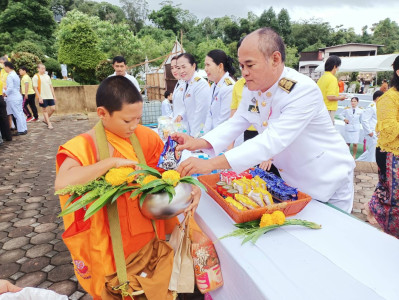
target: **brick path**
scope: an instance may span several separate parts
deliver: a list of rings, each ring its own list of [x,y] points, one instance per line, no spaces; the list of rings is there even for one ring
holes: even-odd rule
[[[90,125],[84,116],[71,115],[73,116],[54,117],[54,130],[50,130],[42,123],[28,123],[28,135],[15,138],[13,142],[8,142],[0,148],[0,265],[0,279],[7,279],[21,287],[31,286],[51,289],[61,294],[67,295],[72,299],[79,299],[84,300],[91,299],[78,284],[74,274],[70,255],[61,238],[64,229],[61,219],[56,217],[60,211],[58,199],[54,194],[55,164],[55,156],[58,146],[73,137],[89,129]],[[362,204],[369,200],[377,180],[376,169],[375,165],[365,163],[359,165],[355,173],[355,194],[354,215],[365,221]]]

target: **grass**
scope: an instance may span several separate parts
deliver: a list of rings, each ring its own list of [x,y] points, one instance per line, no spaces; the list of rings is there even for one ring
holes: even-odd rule
[[[52,79],[52,83],[53,87],[57,87],[72,86],[79,86],[80,84],[74,81],[58,79]]]

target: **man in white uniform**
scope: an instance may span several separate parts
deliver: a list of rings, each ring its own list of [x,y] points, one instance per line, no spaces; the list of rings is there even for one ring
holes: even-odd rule
[[[376,156],[375,154],[377,142],[377,137],[375,129],[377,123],[376,106],[376,102],[383,93],[382,91],[376,91],[373,95],[373,103],[369,104],[365,111],[363,112],[362,116],[362,120],[361,122],[363,129],[366,141],[366,151],[356,160],[359,161],[376,162]]]
[[[113,58],[113,63],[112,65],[115,71],[116,72],[112,74],[108,77],[118,75],[123,76],[127,78],[135,85],[139,92],[140,92],[140,87],[138,82],[134,76],[130,75],[126,72],[127,68],[127,66],[125,58],[122,56],[117,56]]]
[[[270,28],[262,28],[248,35],[243,41],[238,51],[239,62],[242,69],[242,74],[246,81],[246,87],[243,92],[243,98],[237,111],[233,117],[199,139],[195,139],[183,134],[174,134],[173,137],[180,145],[177,150],[189,149],[187,150],[205,149],[216,156],[250,126],[254,125],[260,134],[237,147],[209,160],[190,158],[182,162],[178,169],[182,176],[195,173],[207,174],[216,169],[231,169],[240,172],[272,158],[282,177],[287,183],[310,195],[314,199],[324,202],[328,202],[347,212],[351,211],[353,203],[353,171],[355,164],[347,146],[341,136],[335,129],[330,119],[319,88],[310,78],[284,66],[285,52],[284,44],[280,36]]]

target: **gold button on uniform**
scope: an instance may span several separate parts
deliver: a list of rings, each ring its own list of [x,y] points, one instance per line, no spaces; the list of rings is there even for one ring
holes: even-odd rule
[[[266,95],[267,97],[271,97],[272,95],[272,93],[271,92],[267,92]]]
[[[267,121],[265,121],[262,123],[265,128],[268,124]]]
[[[260,104],[264,107],[266,106],[266,102],[264,101]]]
[[[283,169],[278,169],[279,172],[283,172]]]

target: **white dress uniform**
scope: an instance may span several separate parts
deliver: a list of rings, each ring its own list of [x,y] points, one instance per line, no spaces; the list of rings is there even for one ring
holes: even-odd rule
[[[230,77],[228,72],[226,72],[216,85],[216,83],[212,83],[211,90],[212,93],[210,109],[208,113],[205,125],[204,132],[208,132],[219,125],[225,121],[230,117],[231,109],[232,93],[235,81]]]
[[[282,177],[287,183],[310,195],[314,199],[324,202],[328,202],[348,212],[352,210],[353,200],[353,172],[355,163],[344,140],[334,127],[323,100],[320,90],[314,81],[308,77],[299,73],[291,68],[285,67],[278,81],[265,92],[257,91],[250,91],[244,86],[242,101],[233,117],[202,137],[214,147],[206,152],[212,155],[218,154],[252,124],[261,134],[226,152],[225,156],[233,170],[240,172],[272,158]]]
[[[360,128],[363,109],[357,107],[354,109],[351,107],[347,107],[341,112],[340,116],[342,120],[346,119],[350,122],[347,125],[345,122],[345,139],[346,143],[353,144],[351,143],[358,144],[359,142]]]
[[[137,80],[134,76],[130,75],[127,73],[125,73],[125,74],[124,78],[125,77],[131,81],[135,86],[138,90],[140,93],[140,88],[139,84]],[[115,76],[116,76],[116,72],[112,74],[108,77]]]
[[[373,102],[365,110],[362,115],[362,121],[363,131],[365,135],[366,143],[366,150],[356,161],[361,161],[376,162],[376,154],[375,156],[377,141],[377,135],[375,130],[377,122],[376,107],[375,101]],[[374,133],[372,137],[369,136],[370,133]]]
[[[171,118],[173,117],[173,113],[172,106],[169,100],[168,99],[164,99],[162,102],[161,106],[162,116],[168,117]]]
[[[199,135],[204,128],[207,115],[210,107],[211,93],[210,87],[207,81],[195,72],[192,78],[186,82],[185,87],[183,100],[185,112],[184,113],[183,120],[187,122],[188,128],[187,130],[188,134],[195,137]]]
[[[18,132],[23,132],[27,130],[26,118],[23,112],[23,100],[22,96],[20,92],[20,78],[13,69],[7,76],[5,93],[7,97],[6,100],[7,114],[11,114],[15,117],[17,125]]]
[[[179,115],[183,118],[182,122],[187,128],[187,123],[183,120],[185,120],[185,111],[183,99],[184,95],[184,91],[186,86],[186,82],[183,80],[178,80],[175,86],[173,93],[173,119],[176,119]]]

